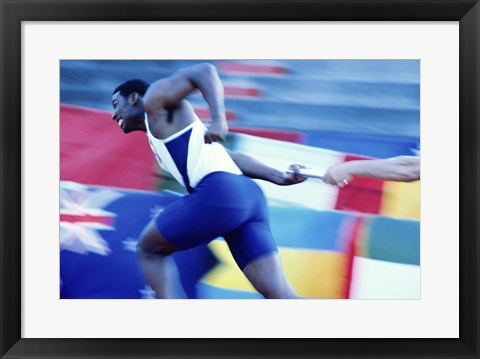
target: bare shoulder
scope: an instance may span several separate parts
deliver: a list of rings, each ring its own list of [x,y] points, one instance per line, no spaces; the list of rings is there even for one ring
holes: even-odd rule
[[[195,84],[190,76],[190,72],[185,70],[181,70],[166,78],[158,80],[151,84],[144,97],[144,104],[147,111],[157,110],[159,108],[175,106],[179,105],[189,94],[193,92],[195,88]]]
[[[167,78],[158,80],[151,84],[143,97],[144,106],[147,112],[151,112],[161,110],[164,106],[164,102],[162,98],[163,94],[168,92],[169,83],[171,80]]]

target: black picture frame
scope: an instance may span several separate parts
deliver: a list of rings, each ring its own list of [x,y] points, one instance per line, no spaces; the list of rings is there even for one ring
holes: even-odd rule
[[[1,235],[0,282],[1,318],[0,353],[2,358],[185,358],[281,358],[328,358],[378,357],[413,358],[480,358],[479,311],[479,229],[478,225],[479,185],[479,164],[480,40],[480,0],[338,0],[334,1],[310,0],[287,1],[283,0],[203,0],[195,1],[143,0],[93,1],[89,0],[65,1],[46,0],[30,1],[0,0],[1,22],[1,119],[0,123],[1,145],[0,227]],[[460,264],[460,338],[455,339],[200,339],[21,339],[21,230],[22,206],[21,119],[21,21],[156,21],[160,20],[212,21],[459,21],[460,33]]]

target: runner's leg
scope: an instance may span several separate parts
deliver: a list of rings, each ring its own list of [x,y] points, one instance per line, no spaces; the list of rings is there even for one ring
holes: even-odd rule
[[[239,267],[256,290],[266,298],[286,299],[291,298],[299,298],[288,281],[284,272],[279,254],[274,240],[269,227],[264,223],[255,221],[246,223],[239,228],[225,236],[225,237],[233,256]]]
[[[146,227],[141,235],[137,249],[141,267],[147,281],[156,293],[157,298],[173,298],[178,296],[178,286],[179,278],[177,269],[173,260],[167,256],[179,250],[171,244],[167,242],[157,230],[155,220],[152,220]]]
[[[295,291],[287,279],[282,267],[280,257],[278,251],[251,261],[242,271],[258,292],[259,291],[266,299],[295,299],[299,298]]]

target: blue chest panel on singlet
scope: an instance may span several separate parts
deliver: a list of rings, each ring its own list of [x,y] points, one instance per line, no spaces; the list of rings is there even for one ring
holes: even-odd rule
[[[191,129],[178,137],[164,144],[170,154],[177,167],[183,178],[186,187],[189,193],[193,192],[193,188],[190,186],[190,182],[187,171],[187,164],[189,144],[191,134],[192,130]]]

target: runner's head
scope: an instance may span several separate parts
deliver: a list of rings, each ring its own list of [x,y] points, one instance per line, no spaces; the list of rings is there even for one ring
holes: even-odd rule
[[[145,131],[143,97],[150,84],[144,80],[134,79],[125,82],[120,85],[113,91],[112,98],[112,102],[113,110],[112,119],[118,123],[124,133],[127,133],[138,130]]]

